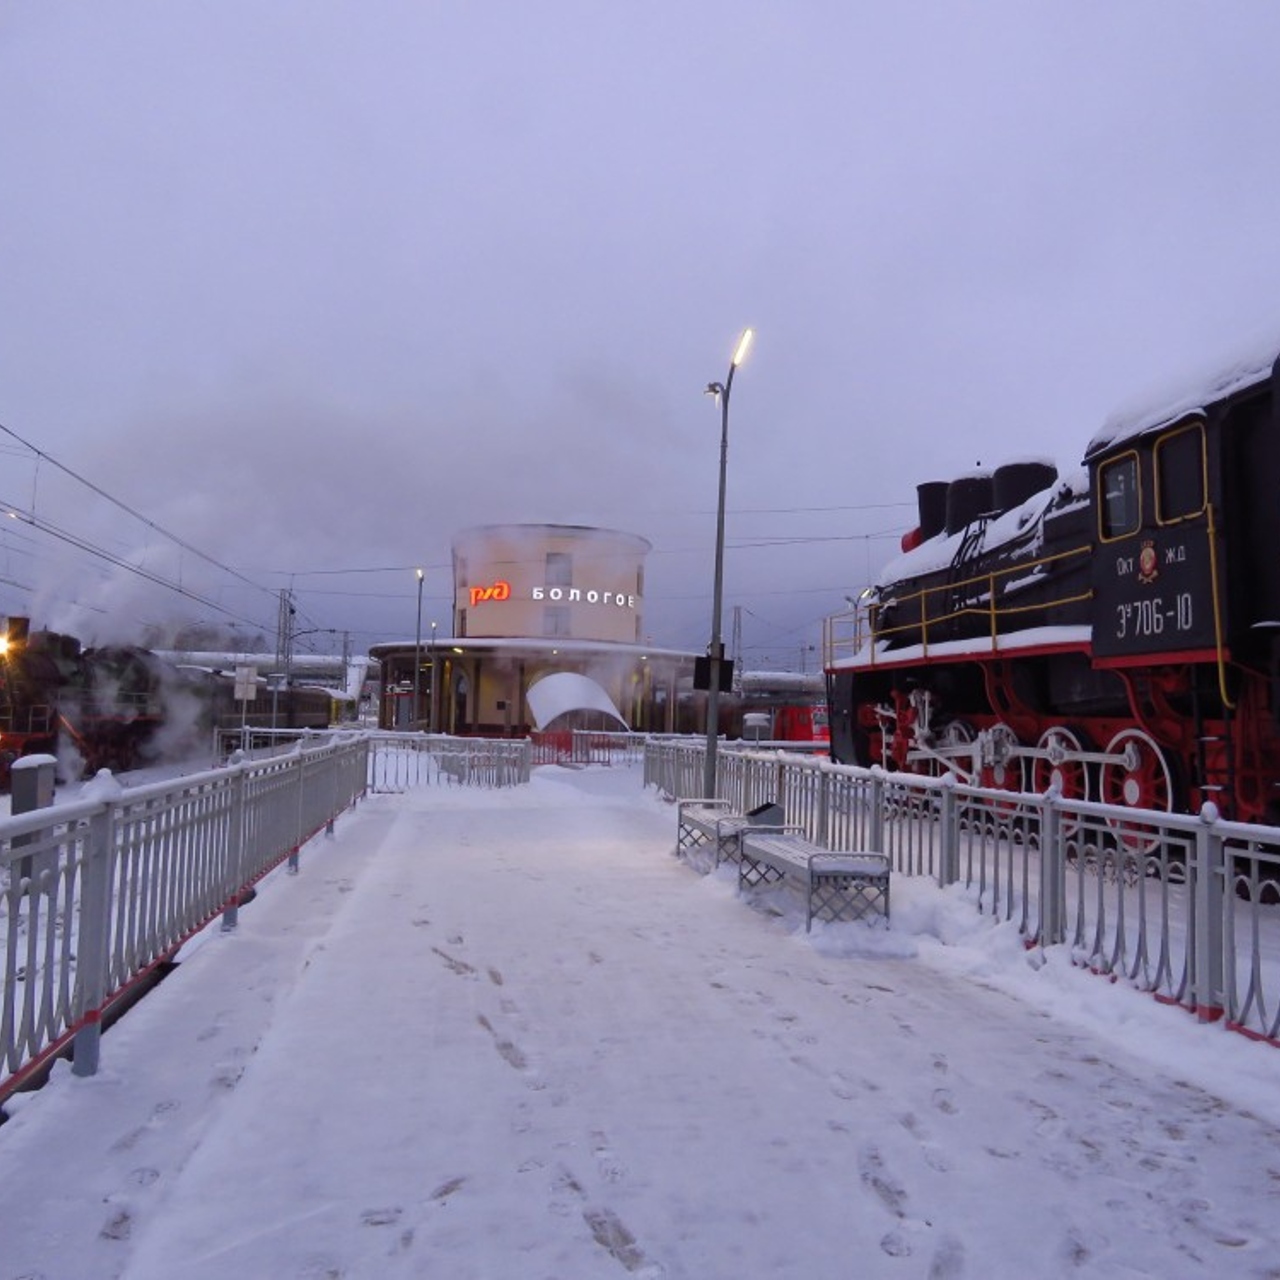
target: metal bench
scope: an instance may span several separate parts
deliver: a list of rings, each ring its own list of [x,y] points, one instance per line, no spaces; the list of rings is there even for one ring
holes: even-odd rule
[[[746,825],[737,833],[739,890],[786,881],[803,891],[806,904],[806,931],[810,930],[813,919],[883,921],[888,928],[890,901],[890,857],[879,852],[823,850],[806,839],[799,828],[765,828]]]

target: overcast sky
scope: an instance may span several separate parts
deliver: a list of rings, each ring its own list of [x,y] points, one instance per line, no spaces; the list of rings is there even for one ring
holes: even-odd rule
[[[1108,414],[1280,332],[1279,6],[1257,0],[979,0],[945,3],[495,0],[8,0],[0,15],[0,423],[47,458],[0,434],[0,500],[59,530],[0,521],[0,609],[96,637],[137,618],[225,616],[71,548],[69,537],[130,559],[271,632],[275,589],[292,585],[307,624],[351,631],[354,646],[414,636],[417,565],[427,568],[423,616],[447,629],[451,535],[473,524],[524,521],[605,525],[650,538],[645,623],[655,643],[700,651],[709,637],[720,416],[704,385],[724,378],[741,327],[758,330],[731,397],[725,628],[739,606],[748,665],[796,665],[828,615],[895,554],[921,482],[1033,455],[1073,466]],[[53,465],[61,463],[143,518],[128,516]]]

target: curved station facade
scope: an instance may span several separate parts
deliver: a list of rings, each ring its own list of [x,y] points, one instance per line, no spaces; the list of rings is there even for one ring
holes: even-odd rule
[[[644,566],[650,543],[637,535],[593,527],[547,524],[484,525],[457,534],[452,545],[453,609],[449,636],[430,634],[419,643],[375,645],[370,652],[382,665],[383,689],[378,722],[384,728],[411,727],[444,733],[522,736],[529,732],[577,728],[675,732],[694,732],[701,712],[688,697],[696,655],[645,645],[643,625]]]

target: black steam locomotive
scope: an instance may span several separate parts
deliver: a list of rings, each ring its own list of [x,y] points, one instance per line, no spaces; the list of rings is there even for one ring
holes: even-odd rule
[[[850,612],[828,619],[824,643],[833,759],[927,772],[951,771],[984,785],[1042,791],[1055,781],[1064,794],[1133,807],[1193,812],[1212,800],[1223,814],[1245,821],[1280,822],[1280,362],[1273,347],[1166,409],[1112,424],[1090,442],[1079,473],[1060,476],[1049,463],[1016,462],[987,474],[918,486],[920,527],[903,539],[903,552]]]
[[[213,727],[230,724],[325,728],[332,722],[333,708],[330,690],[305,686],[270,692],[263,684],[255,698],[243,704],[235,700],[234,677],[229,673],[174,666],[148,650],[132,647],[82,648],[77,638],[48,631],[30,631],[26,618],[11,618],[0,642],[0,790],[8,789],[11,764],[20,757],[40,753],[58,756],[64,772],[78,768],[87,776],[104,767],[121,771],[165,759],[183,758],[210,744]]]

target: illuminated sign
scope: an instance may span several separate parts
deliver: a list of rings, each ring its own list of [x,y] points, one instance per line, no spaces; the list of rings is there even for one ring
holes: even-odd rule
[[[470,602],[473,607],[482,602],[491,600],[502,601],[509,599],[511,592],[510,584],[504,580],[497,580],[492,585],[481,587],[471,587],[470,592]]]
[[[575,587],[548,587],[543,586],[532,588],[532,599],[541,600],[611,604],[624,608],[635,608],[637,597],[619,592],[590,589],[586,590]]]
[[[536,601],[614,605],[615,607],[635,609],[636,605],[636,595],[609,590],[585,589],[575,587],[549,586],[539,586],[531,588],[531,598]],[[470,588],[470,603],[473,607],[486,601],[505,601],[511,598],[511,584],[505,580],[497,580],[487,586],[475,586]]]

